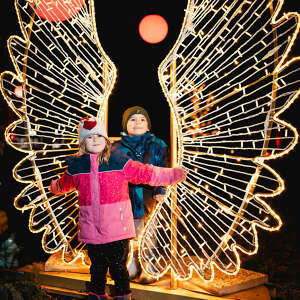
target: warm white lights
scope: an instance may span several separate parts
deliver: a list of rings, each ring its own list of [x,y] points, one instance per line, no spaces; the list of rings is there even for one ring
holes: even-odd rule
[[[28,153],[26,157],[16,165],[13,171],[14,178],[19,181],[28,184],[15,200],[15,208],[22,210],[31,210],[29,222],[29,227],[32,232],[44,232],[42,239],[42,245],[44,250],[49,253],[56,252],[63,248],[63,257],[66,262],[85,255],[81,249],[85,246],[77,241],[78,217],[77,194],[75,192],[62,196],[57,196],[50,193],[48,188],[51,180],[62,174],[66,168],[66,158],[77,151],[77,137],[76,126],[85,115],[97,116],[106,122],[107,101],[115,82],[116,76],[116,68],[104,52],[98,40],[97,32],[95,24],[94,5],[93,1],[71,0],[59,0],[55,1],[43,0],[36,1],[16,0],[15,5],[23,38],[14,35],[8,39],[8,46],[10,55],[17,73],[5,72],[1,74],[1,89],[4,96],[10,106],[20,118],[6,129],[6,139],[9,144],[18,150]]]
[[[178,184],[176,188],[169,188],[169,194],[153,214],[140,242],[141,260],[143,264],[151,263],[153,272],[147,272],[151,276],[162,276],[168,269],[172,268],[177,279],[188,279],[194,271],[206,280],[214,280],[214,266],[228,274],[236,274],[240,267],[239,251],[249,254],[256,254],[258,247],[256,227],[271,231],[279,229],[282,223],[279,217],[267,203],[271,197],[280,194],[284,188],[283,180],[265,161],[277,158],[289,152],[297,143],[298,137],[296,129],[291,125],[279,119],[279,115],[292,103],[299,93],[299,58],[287,61],[288,52],[295,40],[299,29],[299,14],[291,13],[279,20],[279,11],[283,1],[280,0],[275,13],[269,0],[239,1],[204,1],[190,0],[181,32],[177,42],[158,69],[160,82],[171,109],[175,122],[173,130],[178,138],[177,162],[189,169],[186,182]],[[155,237],[158,241],[155,249],[150,247],[148,241]],[[154,227],[154,223],[164,225]],[[176,212],[180,206],[180,215]],[[163,246],[173,243],[171,247]]]

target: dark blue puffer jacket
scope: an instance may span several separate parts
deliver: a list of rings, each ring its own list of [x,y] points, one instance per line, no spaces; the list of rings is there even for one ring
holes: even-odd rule
[[[147,132],[144,134],[136,136],[123,135],[119,141],[114,142],[113,146],[113,150],[118,150],[127,155],[134,160],[160,167],[169,167],[169,158],[168,147],[164,141],[158,138],[154,134]],[[132,204],[133,214],[135,218],[142,218],[151,213],[151,206],[153,207],[155,201],[152,196],[159,194],[165,194],[165,187],[153,187],[142,185],[137,185],[129,184],[129,193]]]

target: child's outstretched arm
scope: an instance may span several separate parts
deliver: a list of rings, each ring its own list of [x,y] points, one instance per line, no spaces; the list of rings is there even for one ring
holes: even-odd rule
[[[153,186],[163,186],[172,185],[184,181],[186,177],[186,172],[183,168],[179,167],[173,168],[169,168],[159,167],[148,164],[144,164],[136,161],[130,160],[125,167],[124,171],[128,181],[134,184],[147,184]]]
[[[51,192],[54,194],[64,194],[75,189],[77,189],[73,180],[73,176],[69,175],[66,171],[63,176],[56,180],[52,180],[50,187]]]

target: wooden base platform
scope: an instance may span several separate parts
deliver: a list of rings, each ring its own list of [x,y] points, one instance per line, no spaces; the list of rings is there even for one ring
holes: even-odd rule
[[[237,276],[224,276],[221,278],[216,278],[212,284],[205,285],[199,280],[179,281],[177,289],[170,289],[170,278],[166,276],[153,284],[145,285],[135,283],[131,283],[131,288],[134,300],[194,300],[198,299],[215,300],[219,299],[228,300],[271,300],[270,295],[268,290],[264,284],[267,282],[267,276],[262,274],[242,269]],[[68,295],[80,299],[85,299],[87,295],[87,289],[90,279],[90,275],[85,273],[46,271],[41,270],[37,276],[37,280],[44,290],[59,295]],[[18,273],[22,275],[29,275],[33,270],[33,266],[27,266],[22,268],[18,269]],[[108,280],[107,289],[108,294],[110,289],[113,285],[113,281]]]

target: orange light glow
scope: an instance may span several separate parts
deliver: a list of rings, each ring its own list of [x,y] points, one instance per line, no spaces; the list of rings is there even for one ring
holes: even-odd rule
[[[158,15],[148,15],[144,17],[143,18],[139,24],[139,33],[142,39],[146,42],[151,44],[155,44],[160,42],[164,40],[167,35],[168,31],[168,24],[164,18],[162,16]]]
[[[23,98],[23,89],[22,85],[18,85],[20,86],[16,86],[14,90],[14,92],[15,96],[19,98]],[[26,96],[26,90],[25,88],[24,93]]]

